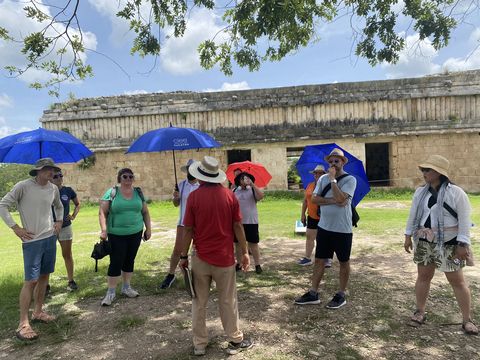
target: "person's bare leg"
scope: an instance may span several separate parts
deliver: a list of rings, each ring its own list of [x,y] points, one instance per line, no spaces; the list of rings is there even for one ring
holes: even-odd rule
[[[425,314],[426,303],[429,293],[431,281],[434,275],[435,271],[435,264],[431,264],[426,266],[421,265],[417,265],[417,278],[415,286],[416,304],[417,309],[421,315]]]
[[[42,313],[43,306],[45,297],[46,287],[48,283],[49,277],[50,274],[41,274],[38,280],[34,290],[34,314],[38,314]]]
[[[19,329],[25,326],[29,326],[29,310],[34,290],[37,284],[37,280],[32,280],[30,281],[24,281],[24,283],[19,296],[20,317],[19,324]]]
[[[261,265],[260,260],[260,255],[259,244],[257,243],[248,243],[248,247],[253,257],[255,265]]]
[[[321,259],[315,258],[315,260],[313,268],[312,283],[311,290],[314,290],[315,292],[319,292],[318,291],[319,286],[324,274],[325,268],[325,263],[326,259]]]
[[[311,259],[312,253],[315,246],[315,242],[317,231],[316,229],[307,229],[306,232],[305,254],[305,258]]]
[[[464,277],[462,269],[454,272],[444,272],[449,282],[452,287],[461,311],[464,324],[471,319],[471,298],[470,291]]]
[[[64,260],[67,273],[68,282],[73,280],[74,266],[74,265],[72,253],[72,240],[61,240],[63,241],[59,241],[62,251],[62,256]]]

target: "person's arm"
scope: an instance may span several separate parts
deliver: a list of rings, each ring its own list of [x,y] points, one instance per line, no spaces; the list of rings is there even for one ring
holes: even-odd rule
[[[12,229],[18,238],[19,237],[22,241],[32,240],[34,234],[23,228],[18,225],[15,221],[11,215],[8,208],[16,204],[17,204],[21,196],[21,191],[20,187],[16,185],[13,189],[4,196],[0,201],[0,216],[8,227]]]
[[[253,183],[251,181],[251,185],[254,192],[255,198],[257,202],[263,199],[264,197],[264,192]]]
[[[468,197],[464,191],[457,187],[455,195],[456,203],[456,209],[458,217],[458,231],[457,238],[458,244],[455,249],[455,258],[462,260],[467,260],[470,253],[470,242],[471,212],[471,207],[469,202]]]
[[[179,267],[182,268],[188,268],[188,254],[189,250],[193,237],[193,227],[191,226],[184,226],[183,231],[183,236],[180,240],[179,248],[181,249]]]
[[[151,220],[147,204],[145,203],[147,202],[143,202],[142,212],[143,220],[145,225],[145,229],[143,237],[145,241],[149,240],[151,237]]]
[[[412,203],[409,214],[405,231],[404,248],[407,253],[410,253],[413,248],[412,237],[414,229],[414,225],[413,222],[414,222],[418,206],[420,206],[419,201],[420,188],[418,188],[414,194],[412,201]]]
[[[58,235],[62,227],[63,220],[64,208],[62,203],[60,199],[60,195],[58,187],[52,184],[54,188],[54,196],[53,207],[55,214],[55,218],[57,219],[54,224],[54,233]]]
[[[72,202],[74,203],[75,207],[73,212],[71,216],[70,213],[68,216],[71,221],[75,220],[75,219],[78,214],[80,210],[80,203],[78,199],[78,197],[74,197],[73,199],[72,197]]]
[[[305,226],[306,220],[306,214],[307,204],[307,200],[305,197],[302,203],[301,217],[301,221]]]
[[[107,238],[107,218],[110,208],[110,201],[102,200],[100,200],[99,213],[99,222],[101,231],[100,234],[100,238],[104,240],[108,239]]]
[[[235,236],[238,241],[242,254],[241,267],[244,272],[248,271],[248,270],[250,263],[250,258],[248,254],[248,249],[245,235],[244,228],[241,222],[242,221],[235,221],[233,224],[233,228]]]
[[[179,191],[175,190],[173,193],[173,195],[172,202],[175,207],[178,207],[180,204],[181,199],[179,193]]]

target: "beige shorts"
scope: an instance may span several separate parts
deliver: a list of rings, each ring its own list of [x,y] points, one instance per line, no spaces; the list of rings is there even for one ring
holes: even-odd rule
[[[443,249],[436,249],[436,243],[425,241],[418,241],[418,242],[415,248],[413,260],[415,264],[420,265],[427,266],[434,263],[437,269],[443,272],[453,272],[459,270],[465,266],[465,261],[454,258],[456,249],[456,245],[444,245]]]
[[[63,241],[72,240],[73,238],[73,234],[72,227],[70,224],[69,226],[62,228],[59,233],[58,238],[59,241]]]

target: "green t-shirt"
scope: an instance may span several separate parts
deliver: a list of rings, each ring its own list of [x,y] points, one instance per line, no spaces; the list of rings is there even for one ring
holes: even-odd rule
[[[123,197],[119,188],[117,188],[116,194],[111,204],[107,220],[107,232],[116,235],[129,235],[137,233],[143,230],[144,225],[142,211],[143,203],[137,191],[134,189],[132,199],[126,199]],[[109,201],[112,188],[110,188],[105,193],[101,200]]]

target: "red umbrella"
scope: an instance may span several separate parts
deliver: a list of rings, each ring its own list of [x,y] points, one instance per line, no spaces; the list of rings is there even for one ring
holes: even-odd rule
[[[246,172],[252,175],[255,179],[255,185],[259,187],[266,187],[272,178],[270,174],[263,165],[259,163],[255,163],[248,161],[244,161],[242,162],[238,162],[229,164],[226,173],[228,180],[232,183],[234,183],[235,176],[234,173],[237,169],[243,172]]]

